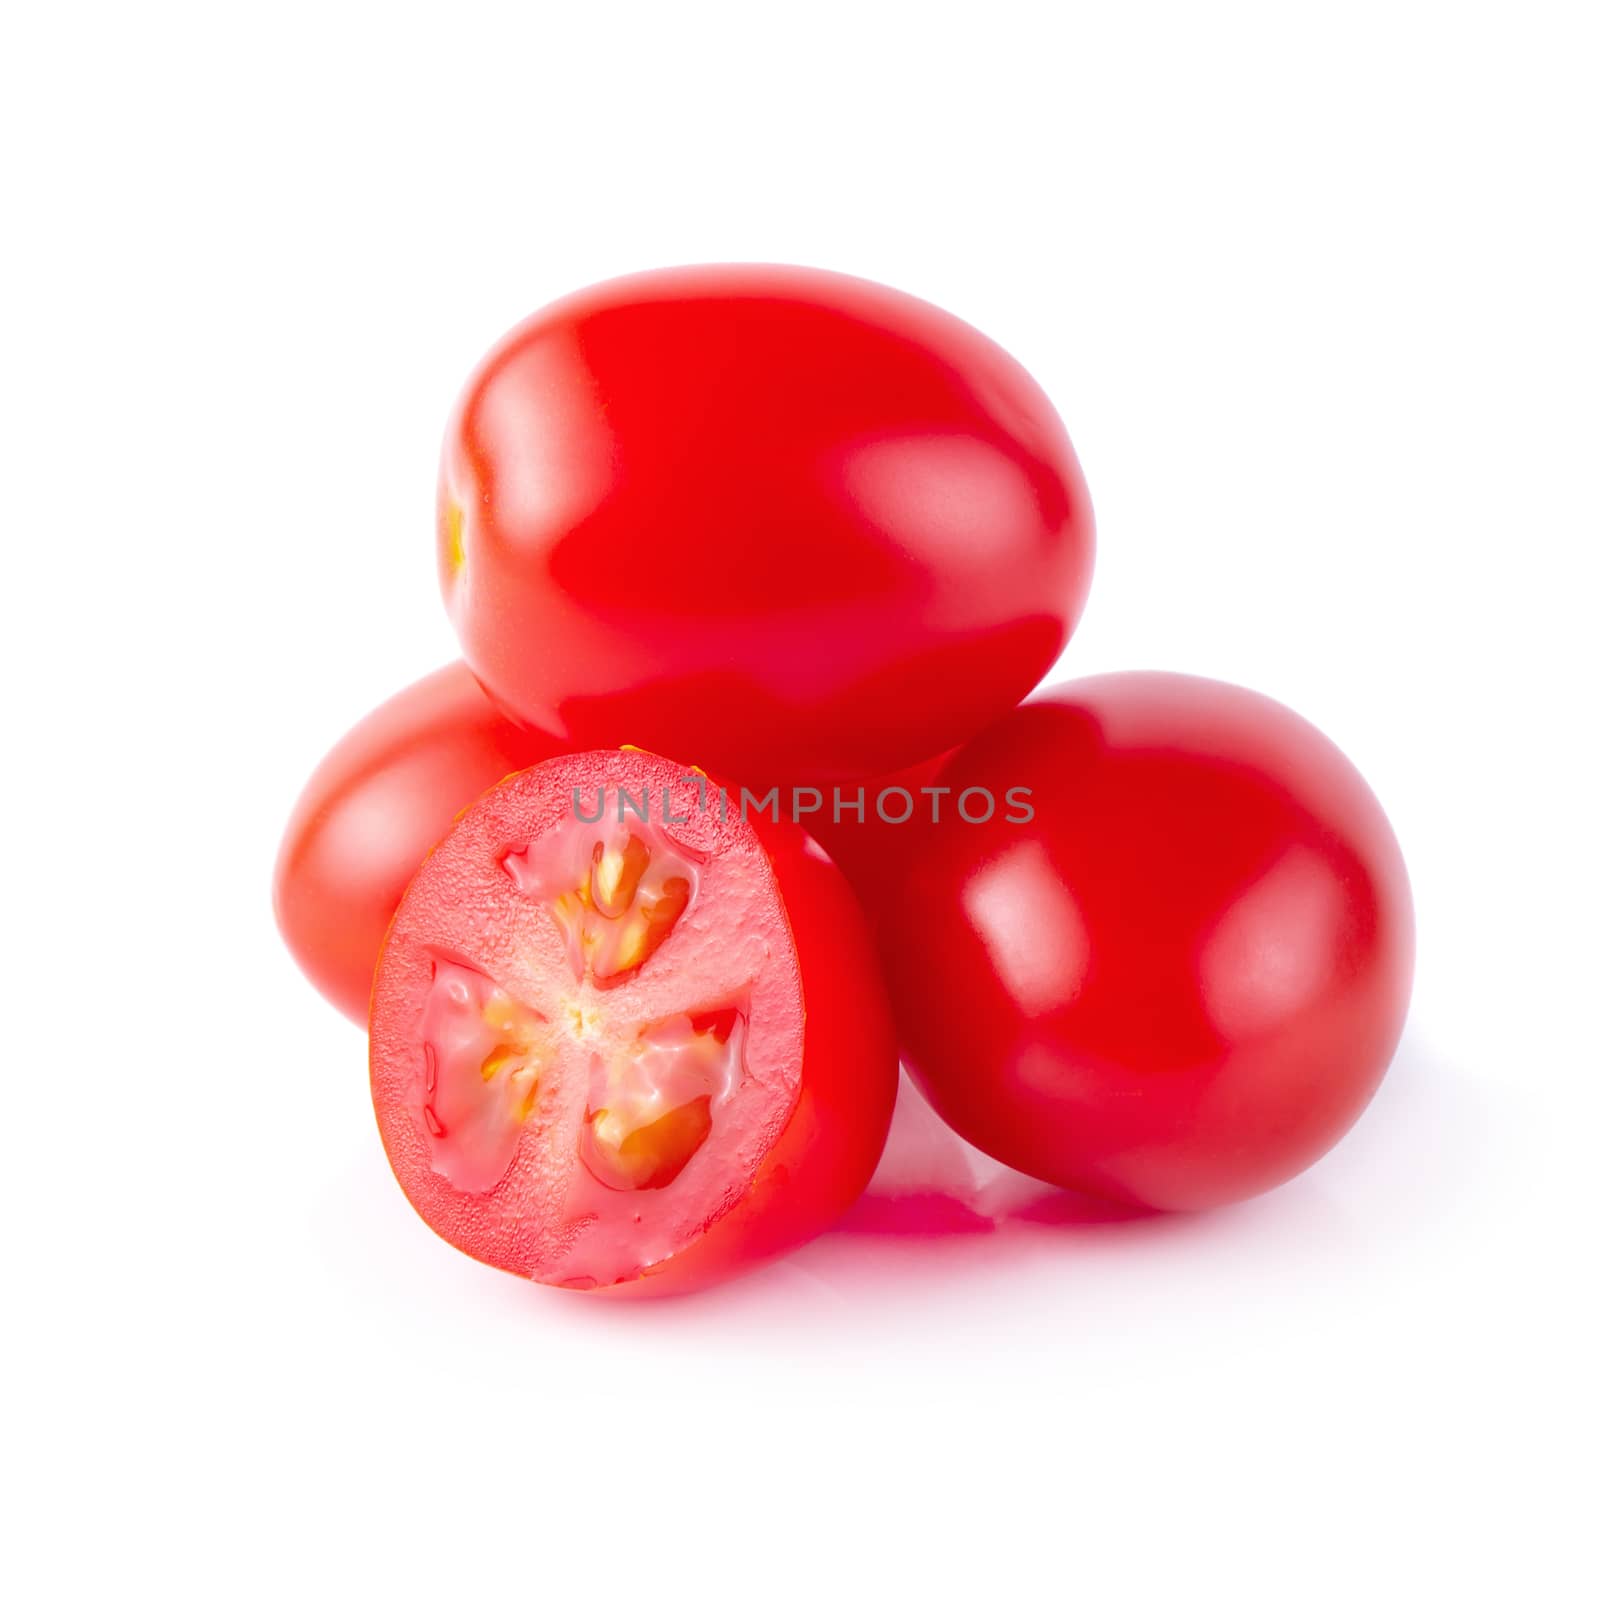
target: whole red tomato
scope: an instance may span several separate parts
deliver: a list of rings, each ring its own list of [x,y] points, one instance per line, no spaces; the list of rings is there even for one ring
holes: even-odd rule
[[[1073,450],[1056,411],[1022,366],[973,328],[927,303],[860,279],[792,267],[736,265],[670,269],[602,283],[554,303],[508,334],[469,380],[446,433],[438,502],[441,583],[469,665],[516,718],[560,732],[577,748],[632,743],[709,766],[740,782],[795,781],[888,770],[948,748],[1015,704],[1041,677],[1065,644],[1085,602],[1093,556],[1092,510]]]
[[[701,773],[637,750],[566,755],[510,777],[471,806],[417,871],[389,928],[374,984],[370,1038],[373,1095],[389,1161],[415,1208],[442,1237],[485,1262],[559,1287],[653,1292],[697,1287],[802,1242],[834,1221],[863,1190],[884,1144],[898,1075],[887,993],[858,908],[839,871],[797,826],[722,809]]]
[[[365,1026],[373,973],[385,931],[410,878],[458,813],[503,776],[558,753],[563,747],[548,734],[516,728],[494,707],[465,666],[455,662],[412,685],[376,709],[346,734],[317,767],[294,808],[277,856],[273,888],[275,912],[285,943],[313,984],[345,1014]]]
[[[1374,1093],[1400,1037],[1413,977],[1413,914],[1407,876],[1393,833],[1373,794],[1340,750],[1305,720],[1262,695],[1214,681],[1159,672],[1084,679],[1016,709],[942,765],[947,820],[886,843],[893,873],[875,872],[879,928],[907,1062],[942,1116],[978,1147],[1030,1175],[1147,1208],[1189,1210],[1237,1200],[1292,1178],[1341,1138]],[[963,795],[971,816],[996,803],[990,822],[964,823],[953,809]]]

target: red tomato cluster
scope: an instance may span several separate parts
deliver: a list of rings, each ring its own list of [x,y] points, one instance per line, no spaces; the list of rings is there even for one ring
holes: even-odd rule
[[[1406,870],[1379,803],[1343,755],[1308,723],[1262,695],[1199,678],[1140,672],[1086,680],[1027,699],[1070,637],[1088,590],[1094,535],[1085,485],[1059,417],[1022,367],[971,327],[921,301],[857,279],[793,268],[733,266],[645,273],[571,295],[510,332],[470,378],[446,433],[437,506],[440,579],[466,658],[403,691],[346,735],[309,780],[280,848],[274,898],[284,938],[314,984],[369,1029],[373,1099],[390,1163],[418,1213],[447,1240],[488,1263],[561,1287],[640,1293],[696,1287],[799,1244],[838,1219],[867,1184],[885,1139],[901,1055],[941,1116],[982,1150],[1035,1177],[1143,1209],[1197,1209],[1245,1198],[1292,1177],[1329,1148],[1361,1113],[1393,1055],[1410,995],[1413,932]]]

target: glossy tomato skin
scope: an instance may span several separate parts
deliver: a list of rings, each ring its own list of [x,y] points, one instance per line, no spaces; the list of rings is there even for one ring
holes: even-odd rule
[[[280,846],[274,873],[273,898],[279,929],[295,960],[318,990],[351,1019],[365,1026],[373,974],[386,929],[410,878],[462,809],[505,775],[561,752],[564,746],[547,734],[520,728],[504,717],[460,662],[442,668],[395,695],[350,730],[319,764],[296,803]]]
[[[643,1276],[598,1291],[612,1297],[651,1297],[703,1290],[799,1246],[834,1225],[864,1192],[882,1154],[895,1104],[898,1081],[898,1045],[888,996],[864,915],[844,876],[804,831],[790,824],[758,823],[757,827],[781,892],[802,976],[806,1026],[800,1096],[784,1129],[741,1199],[693,1244]]]
[[[799,268],[743,265],[670,269],[602,283],[551,305],[511,332],[471,377],[446,433],[438,505],[442,589],[470,665],[516,719],[567,734],[575,748],[631,743],[706,765],[742,782],[795,782],[894,769],[948,748],[1015,704],[1041,677],[1066,642],[1086,599],[1094,549],[1091,505],[1068,437],[1048,399],[1017,362],[972,327],[926,303],[860,279]]]
[[[1129,673],[1081,680],[1024,705],[947,761],[941,782],[1003,795],[1016,785],[1030,789],[1031,821],[930,827],[898,843],[893,887],[880,878],[879,931],[909,1065],[939,1111],[963,1135],[993,1156],[1039,1178],[1146,1209],[1195,1210],[1237,1200],[1285,1182],[1341,1138],[1376,1090],[1400,1036],[1412,986],[1413,914],[1407,875],[1393,832],[1370,789],[1340,751],[1304,719],[1265,697],[1230,685],[1167,673]]]

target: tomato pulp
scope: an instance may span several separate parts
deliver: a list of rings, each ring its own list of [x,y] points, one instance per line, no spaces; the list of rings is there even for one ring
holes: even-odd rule
[[[565,748],[548,734],[515,726],[495,707],[463,664],[455,663],[431,674],[392,697],[349,731],[319,764],[296,803],[279,849],[272,892],[278,924],[289,950],[316,988],[351,1019],[366,1024],[374,968],[386,929],[410,878],[462,809],[506,775],[559,753]]]
[[[553,730],[580,748],[632,743],[714,767],[740,783],[805,782],[899,768],[950,747],[1011,707],[1037,683],[1066,642],[1085,601],[1093,558],[1093,516],[1074,452],[1055,409],[1021,366],[974,328],[922,301],[861,279],[798,268],[742,265],[669,269],[602,283],[554,303],[511,332],[472,375],[446,432],[438,500],[441,587],[468,661],[491,693],[520,720]]]
[[[374,1101],[389,1160],[413,1205],[440,1236],[487,1263],[560,1287],[678,1289],[697,1286],[799,1243],[833,1222],[864,1188],[882,1148],[895,1095],[897,1053],[882,979],[855,901],[836,868],[799,828],[726,811],[699,771],[631,749],[560,757],[508,778],[467,810],[410,883],[384,945],[373,990],[370,1054]]]
[[[944,762],[937,780],[955,796],[1028,789],[1031,818],[968,826],[955,817],[889,843],[892,872],[874,872],[877,920],[908,1064],[937,1109],[962,1135],[995,1157],[1039,1178],[1145,1208],[1189,1210],[1241,1199],[1292,1177],[1338,1141],[1374,1094],[1398,1041],[1411,991],[1414,922],[1407,875],[1392,831],[1374,795],[1339,749],[1301,717],[1263,696],[1226,684],[1168,673],[1125,673],[1071,683],[1019,708]]]

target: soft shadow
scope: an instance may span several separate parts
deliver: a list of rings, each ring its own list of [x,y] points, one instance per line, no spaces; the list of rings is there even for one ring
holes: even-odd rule
[[[904,1072],[888,1144],[870,1185],[834,1233],[931,1239],[950,1233],[994,1232],[1015,1223],[1068,1228],[1135,1224],[1134,1231],[1179,1220],[1169,1215],[1061,1189],[1014,1172],[967,1143],[940,1119]],[[1348,1189],[1348,1203],[1358,1205],[1396,1187],[1412,1194],[1419,1173],[1427,1174],[1434,1206],[1444,1206],[1481,1176],[1485,1148],[1498,1141],[1500,1115],[1490,1103],[1493,1088],[1446,1065],[1416,1033],[1407,1032],[1371,1105],[1341,1142],[1309,1170],[1280,1189],[1212,1214],[1233,1217],[1281,1196]]]
[[[1210,1213],[1178,1214],[1139,1211],[1034,1181],[991,1161],[948,1128],[904,1077],[888,1148],[868,1191],[837,1228],[792,1257],[792,1267],[851,1302],[902,1294],[920,1284],[933,1294],[953,1276],[994,1280],[1082,1255],[1216,1247],[1271,1259],[1306,1251],[1358,1253],[1453,1225],[1486,1180],[1490,1154],[1509,1134],[1489,1087],[1447,1065],[1416,1035],[1408,1032],[1372,1105],[1338,1147],[1306,1173],[1266,1195]]]

